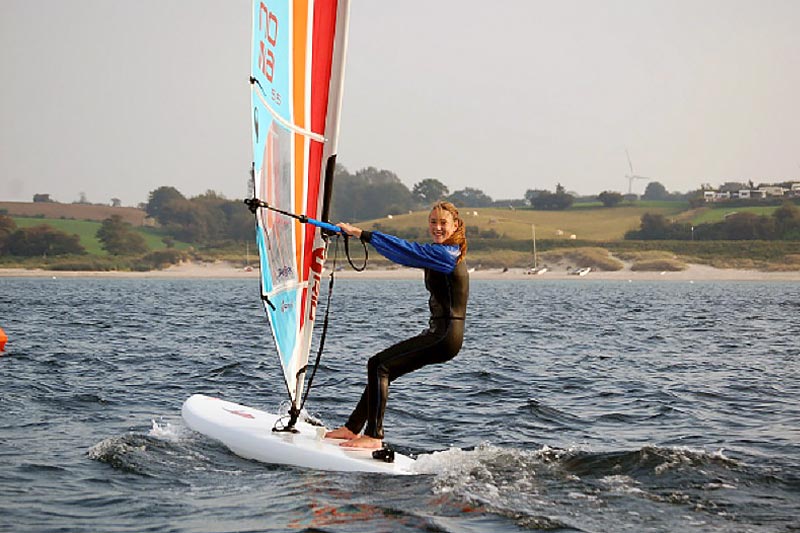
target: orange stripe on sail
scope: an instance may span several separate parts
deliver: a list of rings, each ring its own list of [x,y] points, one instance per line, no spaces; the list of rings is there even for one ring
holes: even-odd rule
[[[292,48],[293,52],[292,62],[293,81],[292,88],[294,123],[303,129],[307,129],[306,118],[306,68],[308,25],[308,1],[295,1],[293,5],[294,9],[292,18],[293,24],[292,32],[293,38]],[[294,209],[296,213],[304,213],[305,177],[306,170],[305,164],[306,140],[303,135],[295,134],[295,147],[294,151],[295,163],[295,204]],[[304,281],[305,277],[303,270],[303,244],[305,232],[305,228],[296,227],[296,256],[300,279]]]

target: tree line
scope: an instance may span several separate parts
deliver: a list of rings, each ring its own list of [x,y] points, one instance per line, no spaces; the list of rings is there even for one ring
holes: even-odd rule
[[[78,235],[70,234],[48,225],[42,225],[26,228],[18,228],[12,217],[5,215],[0,215],[0,254],[24,257],[42,257],[74,254],[78,255],[87,253],[85,249],[80,243]]]
[[[394,172],[373,167],[368,167],[351,174],[343,165],[337,165],[332,199],[330,219],[335,222],[342,220],[357,221],[400,214],[426,207],[439,200],[448,200],[459,206],[484,207],[495,204],[493,199],[478,189],[466,188],[452,192],[441,181],[432,178],[424,179],[409,189]],[[241,199],[228,199],[212,190],[194,197],[187,197],[173,186],[162,186],[150,192],[143,207],[148,216],[157,222],[165,244],[170,248],[178,241],[211,248],[250,241],[253,237],[254,218]],[[0,215],[0,252],[17,256],[81,255],[86,253],[78,235],[71,235],[47,225],[18,229],[10,217]],[[95,236],[109,255],[130,256],[148,252],[148,247],[140,233],[116,215],[103,221]],[[37,202],[53,202],[48,194],[37,194],[33,199]]]
[[[21,257],[41,257],[71,255],[84,255],[88,252],[80,242],[80,235],[70,234],[46,224],[29,227],[19,228],[10,216],[0,214],[0,253]],[[144,237],[118,215],[113,215],[103,221],[95,236],[109,255],[120,256],[141,255],[150,251]]]
[[[211,191],[193,198],[187,198],[173,187],[160,187],[150,193],[146,212],[160,223],[164,235],[162,241],[171,249],[178,240],[202,246],[214,247],[251,240],[253,233],[253,217],[240,200],[229,200]],[[794,203],[787,202],[768,216],[744,212],[730,215],[720,222],[696,225],[669,220],[664,215],[647,213],[642,216],[639,229],[627,232],[625,240],[800,240],[800,209]],[[378,218],[394,212],[398,214],[427,205],[446,196],[447,190],[438,180],[422,180],[409,192],[393,173],[369,168],[352,175],[348,173],[341,175],[333,199],[333,220],[356,220],[360,218]],[[39,257],[87,254],[78,235],[70,234],[48,225],[18,228],[11,217],[0,214],[0,253],[23,257]],[[110,256],[128,256],[146,254],[151,251],[141,234],[116,214],[102,222],[95,236]],[[529,202],[535,206],[544,202],[552,209],[560,209],[563,203],[572,203],[560,185],[554,193],[529,195]],[[456,191],[468,197],[479,197],[480,190]],[[472,228],[472,235],[479,235],[478,228]],[[387,206],[386,201],[394,202]]]
[[[479,189],[467,187],[453,192],[437,178],[426,178],[408,188],[393,171],[367,167],[352,173],[342,165],[337,164],[330,216],[331,221],[359,221],[401,214],[425,208],[440,200],[447,200],[459,207],[528,207],[545,210],[562,210],[570,207],[576,199],[559,183],[554,192],[542,189],[527,190],[523,199],[496,201]],[[146,203],[142,206],[148,215],[157,222],[163,235],[163,241],[169,249],[178,241],[211,248],[246,242],[253,238],[253,216],[240,199],[231,200],[211,190],[194,197],[187,197],[173,186],[162,186],[150,192]],[[17,229],[11,217],[1,217],[0,222],[0,252],[18,256],[79,255],[87,253],[76,235],[71,235],[47,225]],[[105,220],[96,235],[106,253],[115,256],[129,256],[146,253],[150,250],[141,235],[119,217],[113,216]],[[644,198],[661,199],[669,195],[661,184],[655,182],[648,185]],[[598,196],[605,206],[612,207],[625,198],[619,193],[605,191]],[[53,202],[48,194],[36,194],[33,200],[38,202]]]
[[[400,214],[424,208],[439,200],[448,200],[458,207],[531,207],[538,210],[566,210],[579,198],[567,192],[564,186],[558,183],[554,192],[544,189],[528,189],[521,199],[495,200],[481,190],[469,187],[451,192],[445,184],[434,178],[425,178],[409,189],[394,172],[370,167],[351,173],[341,165],[337,165],[332,210],[334,220],[366,220]],[[683,201],[698,197],[702,199],[700,190],[687,193],[670,193],[660,182],[649,182],[641,199]],[[613,207],[630,198],[618,192],[604,191],[598,195],[589,198],[599,200],[606,207]]]
[[[689,223],[670,221],[664,215],[646,213],[641,218],[640,228],[626,233],[625,240],[695,240],[702,241],[725,240],[800,240],[800,207],[790,202],[786,202],[769,216],[743,212],[729,215],[719,222],[701,224],[696,226]]]
[[[336,166],[330,221],[359,221],[401,214],[425,208],[439,200],[447,200],[459,207],[530,207],[540,210],[564,210],[572,206],[576,199],[559,182],[554,191],[542,189],[528,189],[522,199],[496,201],[479,189],[467,187],[453,192],[437,178],[424,178],[409,189],[394,172],[369,166],[353,173],[340,164]],[[178,241],[211,248],[246,242],[253,238],[253,216],[240,199],[228,199],[216,192],[209,191],[194,197],[187,197],[174,187],[162,186],[150,192],[146,203],[142,206],[148,215],[157,222],[163,235],[163,241],[169,249]],[[784,238],[792,233],[784,219],[765,219],[743,214],[718,225],[705,225],[692,229],[688,225],[672,223],[659,215],[644,215],[640,229],[625,236],[630,239],[711,239],[745,235],[755,238]],[[86,253],[77,235],[70,235],[46,225],[29,228],[16,228],[11,217],[0,217],[0,252],[22,256],[42,256]],[[96,236],[104,250],[110,255],[134,255],[148,252],[148,247],[141,235],[117,216],[104,220]],[[649,182],[642,198],[648,200],[692,200],[698,193],[670,193],[660,182]],[[614,191],[605,191],[594,197],[607,207],[615,207],[627,197]],[[37,194],[34,200],[41,202],[52,201],[48,194]]]
[[[373,167],[367,167],[351,174],[343,165],[337,165],[335,176],[330,218],[334,221],[342,220],[359,221],[401,214],[427,207],[439,200],[447,200],[460,207],[489,207],[495,202],[481,190],[468,187],[451,193],[448,187],[438,179],[428,178],[422,180],[409,189],[394,172]]]
[[[481,207],[492,205],[494,200],[478,189],[467,188],[450,193],[446,185],[435,179],[424,179],[409,189],[394,172],[373,167],[368,167],[351,174],[343,165],[337,165],[332,196],[330,217],[331,221],[359,221],[401,214],[426,207],[438,200],[446,199],[460,206]],[[253,239],[253,216],[243,204],[242,199],[230,200],[212,191],[189,199],[172,186],[163,186],[149,193],[148,201],[144,207],[147,214],[158,222],[163,231],[176,240],[210,246],[218,245],[227,241],[242,242]]]

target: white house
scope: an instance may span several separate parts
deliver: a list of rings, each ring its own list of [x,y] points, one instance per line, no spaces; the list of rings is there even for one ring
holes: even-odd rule
[[[784,188],[779,186],[761,186],[758,190],[763,192],[765,196],[769,196],[780,197],[784,196],[787,191],[788,190]]]
[[[758,198],[763,199],[769,197],[783,197],[789,194],[792,196],[800,196],[800,183],[792,183],[791,190],[780,186],[762,186],[757,189],[741,189],[737,191],[703,190],[703,197],[705,202],[712,202],[723,201],[731,199],[753,199]]]
[[[761,190],[744,189],[739,191],[738,192],[738,198],[742,199],[759,198],[763,198],[767,197],[765,191]]]

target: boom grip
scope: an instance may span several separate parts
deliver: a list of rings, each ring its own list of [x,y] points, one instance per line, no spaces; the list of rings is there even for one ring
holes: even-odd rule
[[[342,229],[332,224],[311,218],[307,218],[307,222],[315,226],[323,229],[333,233],[343,233]]]

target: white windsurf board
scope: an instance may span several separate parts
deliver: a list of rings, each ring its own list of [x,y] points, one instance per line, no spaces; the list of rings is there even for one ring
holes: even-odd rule
[[[236,455],[266,463],[291,465],[319,470],[373,472],[400,475],[414,474],[413,470],[414,460],[399,453],[394,453],[394,462],[388,463],[372,457],[372,450],[347,448],[339,446],[342,440],[324,438],[325,429],[299,420],[296,425],[297,433],[272,431],[280,415],[272,414],[247,406],[200,394],[195,394],[185,401],[182,408],[182,416],[186,424],[193,430],[222,443]]]

